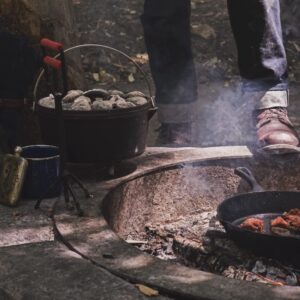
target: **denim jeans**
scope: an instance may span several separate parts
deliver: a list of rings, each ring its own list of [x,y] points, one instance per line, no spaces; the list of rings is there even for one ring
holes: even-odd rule
[[[197,91],[196,76],[191,47],[190,20],[191,9],[189,0],[172,0],[172,6],[169,0],[145,0],[144,7],[144,13],[141,18],[144,30],[145,43],[149,56],[151,70],[156,88],[156,99],[159,109],[160,121],[165,122],[185,122],[192,118],[197,98]],[[238,62],[240,73],[244,83],[243,85],[246,91],[257,91],[268,94],[258,106],[262,108],[276,106],[287,106],[287,98],[284,94],[288,87],[287,76],[287,63],[285,49],[283,44],[282,35],[279,0],[228,0],[228,9],[232,28],[238,51]],[[272,102],[272,94],[268,91],[281,91],[281,96],[277,96],[277,100]]]

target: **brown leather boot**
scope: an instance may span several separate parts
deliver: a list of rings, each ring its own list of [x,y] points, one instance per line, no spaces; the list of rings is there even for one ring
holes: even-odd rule
[[[158,137],[156,141],[156,145],[161,145],[177,147],[184,146],[189,146],[192,142],[192,123],[162,123],[159,129],[158,128],[159,133]]]
[[[275,108],[270,108],[256,111],[255,116],[256,114],[257,141],[257,145],[259,149],[270,154],[279,154],[300,153],[299,141],[299,137],[292,124],[288,117],[286,108],[278,107],[273,107]]]

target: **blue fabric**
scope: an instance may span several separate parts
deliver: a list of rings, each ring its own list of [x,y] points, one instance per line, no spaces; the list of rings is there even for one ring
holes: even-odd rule
[[[159,103],[166,104],[187,103],[194,102],[197,98],[197,84],[192,52],[191,47],[190,24],[190,1],[172,0],[172,6],[169,1],[161,0],[146,0],[144,13],[141,18],[144,29],[144,34],[146,46],[148,51],[151,69],[156,88],[156,98]]]

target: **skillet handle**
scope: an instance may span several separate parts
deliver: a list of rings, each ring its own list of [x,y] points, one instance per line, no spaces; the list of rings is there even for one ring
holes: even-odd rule
[[[265,190],[258,184],[253,174],[248,168],[244,167],[237,167],[234,171],[234,173],[243,179],[247,181],[247,182],[250,186],[252,188],[252,192],[261,192]]]

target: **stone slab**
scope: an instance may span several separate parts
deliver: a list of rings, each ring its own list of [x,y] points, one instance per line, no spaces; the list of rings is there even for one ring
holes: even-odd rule
[[[1,300],[9,299],[20,300],[44,300],[48,299],[63,300],[70,299],[74,300],[125,299],[131,300],[147,299],[137,288],[123,280],[116,277],[85,260],[73,252],[68,250],[63,246],[55,241],[2,248],[0,250],[0,294]],[[166,299],[163,297],[157,297],[160,299]]]
[[[1,205],[0,206],[0,247],[10,246],[23,244],[40,242],[45,241],[53,241],[54,237],[51,220],[40,210],[34,210],[34,202],[32,201],[21,200],[17,207],[13,207],[13,208]],[[45,204],[44,209],[47,211],[48,208],[52,206],[53,200],[45,200]]]

